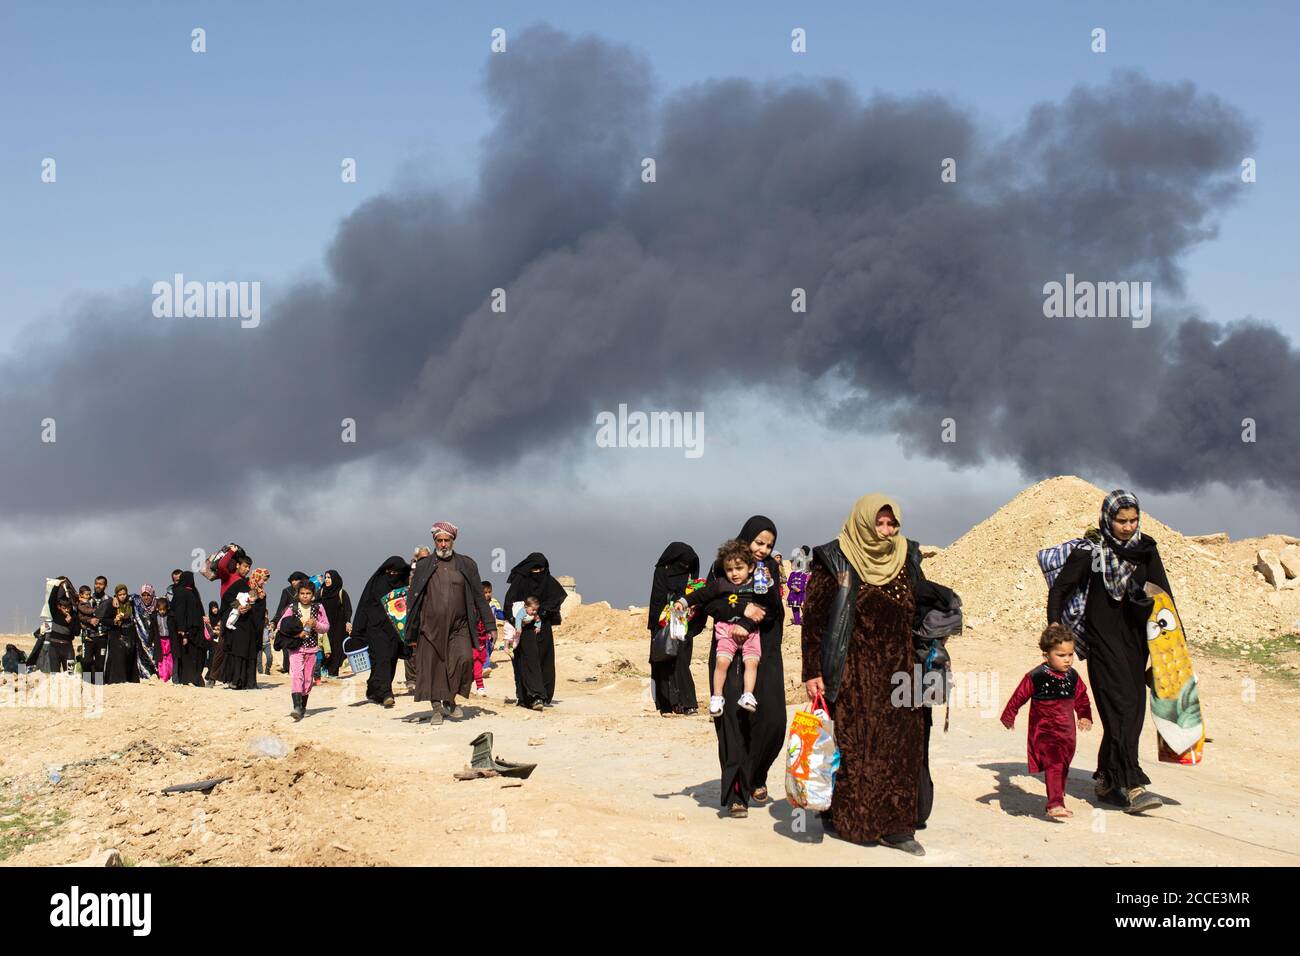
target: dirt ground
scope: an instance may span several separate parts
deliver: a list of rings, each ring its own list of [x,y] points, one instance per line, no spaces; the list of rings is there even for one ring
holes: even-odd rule
[[[435,728],[402,721],[426,708],[402,693],[392,711],[364,702],[360,677],[330,682],[312,693],[308,719],[291,722],[287,678],[277,672],[251,692],[144,684],[105,687],[103,714],[20,704],[10,682],[0,712],[0,854],[5,865],[45,865],[82,861],[98,848],[117,847],[129,864],[242,865],[818,864],[906,866],[1052,864],[1121,865],[1295,865],[1300,859],[1300,686],[1293,675],[1249,658],[1194,652],[1209,737],[1204,764],[1190,767],[1156,763],[1154,733],[1148,721],[1142,744],[1144,766],[1167,806],[1142,818],[1094,806],[1090,776],[1100,732],[1082,733],[1068,788],[1073,819],[1057,823],[1042,817],[1044,784],[1026,773],[1024,710],[1013,732],[995,719],[1018,679],[1039,660],[1031,639],[981,626],[950,642],[959,681],[948,734],[939,715],[930,753],[937,797],[929,827],[918,835],[929,854],[918,860],[884,847],[860,847],[826,836],[814,814],[804,816],[779,799],[736,821],[720,815],[715,735],[707,717],[660,718],[649,704],[644,614],[584,605],[557,632],[557,706],[539,715],[503,703],[514,687],[505,654],[487,682],[490,697],[465,706],[466,718]],[[470,740],[485,730],[494,732],[498,757],[540,765],[523,786],[505,787],[503,779],[454,780],[470,758]],[[211,794],[161,795],[166,785],[229,775]],[[798,679],[798,628],[786,631],[787,682]],[[282,741],[289,754],[272,758],[249,748],[261,736]],[[783,766],[778,762],[767,781],[778,798],[783,794]],[[696,681],[705,695],[704,647],[697,647]]]

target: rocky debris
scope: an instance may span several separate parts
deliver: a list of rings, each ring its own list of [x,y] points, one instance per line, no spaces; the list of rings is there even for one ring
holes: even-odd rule
[[[1256,554],[1255,570],[1271,585],[1276,589],[1280,589],[1286,578],[1285,572],[1278,558],[1277,554],[1270,549],[1260,549]]]
[[[1045,480],[1028,488],[923,565],[928,578],[952,587],[961,595],[968,620],[978,620],[981,627],[1012,629],[1034,637],[1045,623],[1047,588],[1036,560],[1037,551],[1078,536],[1095,526],[1105,491],[1079,478],[1066,476]],[[1251,643],[1282,632],[1286,602],[1267,600],[1273,590],[1253,568],[1250,557],[1239,552],[1244,543],[1198,544],[1144,511],[1140,527],[1157,542],[1189,640]]]
[[[1203,545],[1213,545],[1229,543],[1230,539],[1226,532],[1219,532],[1209,534],[1190,536],[1188,540]]]
[[[61,865],[68,867],[104,868],[107,867],[121,867],[125,866],[121,853],[115,848],[105,848],[96,851],[83,861]]]
[[[1282,549],[1279,555],[1279,561],[1288,579],[1300,579],[1300,546],[1292,544]]]
[[[560,612],[562,618],[569,616],[576,608],[582,605],[582,597],[576,590],[576,582],[574,577],[565,575],[556,576],[556,581],[565,589],[566,596],[561,606]]]

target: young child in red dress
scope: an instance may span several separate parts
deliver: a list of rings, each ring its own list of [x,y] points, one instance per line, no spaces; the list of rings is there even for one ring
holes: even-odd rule
[[[1026,701],[1031,701],[1028,732],[1028,765],[1030,773],[1044,772],[1047,792],[1046,814],[1054,819],[1073,816],[1064,803],[1065,788],[1070,766],[1076,747],[1075,719],[1080,730],[1089,731],[1092,725],[1091,706],[1084,681],[1072,667],[1074,659],[1074,638],[1072,632],[1062,624],[1051,624],[1043,631],[1039,643],[1045,662],[1026,674],[1006,705],[1000,720],[1009,729],[1013,729],[1016,716]]]

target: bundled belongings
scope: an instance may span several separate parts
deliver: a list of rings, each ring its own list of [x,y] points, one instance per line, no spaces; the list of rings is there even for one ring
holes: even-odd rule
[[[805,708],[794,713],[788,736],[785,784],[787,799],[791,805],[800,808],[824,811],[830,808],[834,790],[835,776],[840,766],[840,754],[835,742],[832,722],[828,714],[824,698],[819,695]]]

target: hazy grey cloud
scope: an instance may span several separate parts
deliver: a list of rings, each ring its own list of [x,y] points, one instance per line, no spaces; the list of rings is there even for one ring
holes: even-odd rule
[[[960,465],[1005,460],[1032,474],[1118,470],[1157,490],[1254,479],[1291,491],[1300,486],[1300,357],[1283,335],[1263,324],[1218,327],[1182,316],[1180,257],[1214,235],[1215,217],[1238,192],[1238,161],[1254,147],[1250,127],[1235,109],[1192,87],[1125,75],[1033,109],[1012,136],[994,137],[941,97],[861,98],[841,82],[803,80],[773,85],[721,79],[658,97],[647,62],[627,48],[534,26],[487,62],[485,87],[496,118],[472,195],[398,192],[367,202],[343,222],[328,248],[326,278],[275,293],[259,329],[217,319],[153,319],[149,297],[86,310],[29,342],[22,355],[1,360],[0,503],[7,511],[51,515],[244,496],[259,485],[311,483],[326,469],[376,456],[402,469],[433,446],[484,472],[513,460],[519,447],[594,432],[594,414],[624,402],[683,410],[703,408],[704,395],[757,380],[796,389],[835,380],[846,388],[803,409],[842,428],[897,432],[906,448]],[[1135,330],[1126,320],[1046,320],[1041,287],[1069,273],[1091,281],[1152,280],[1157,298],[1152,327]],[[1239,436],[1243,416],[1259,419],[1259,442],[1244,446]],[[58,420],[58,443],[38,444],[40,419]],[[808,290],[808,314],[790,312],[793,287]],[[944,157],[958,159],[958,183],[939,181]],[[357,420],[358,442],[339,441],[341,418]],[[958,442],[941,442],[940,420],[956,418]],[[657,183],[640,182],[640,160],[656,159]],[[508,312],[491,312],[489,294],[506,288]]]

